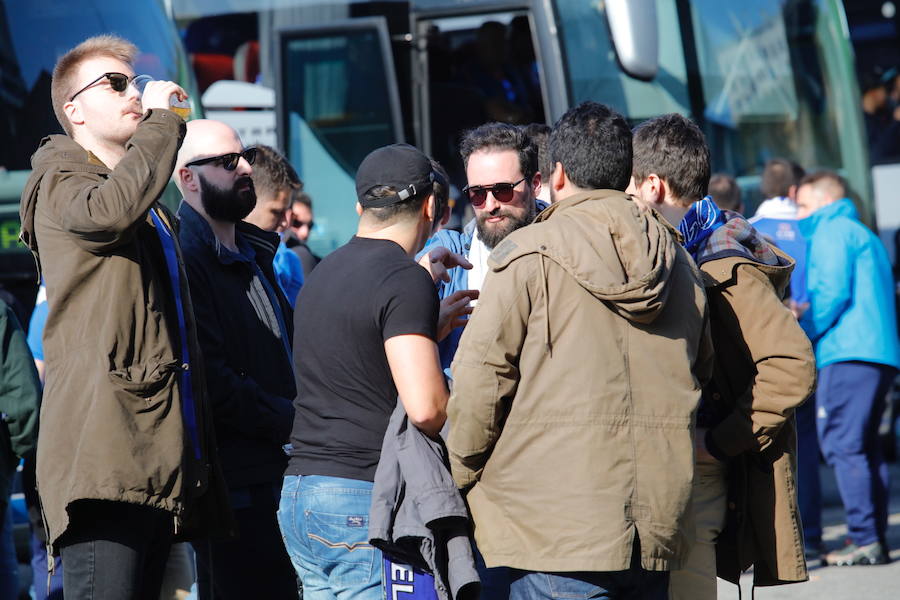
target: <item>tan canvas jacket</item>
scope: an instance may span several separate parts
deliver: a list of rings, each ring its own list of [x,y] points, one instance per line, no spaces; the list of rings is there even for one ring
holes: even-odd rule
[[[733,255],[699,261],[709,300],[711,328],[716,354],[712,393],[708,396],[724,419],[711,432],[712,441],[728,458],[728,503],[726,528],[717,543],[718,576],[736,583],[742,571],[754,566],[754,583],[760,586],[805,581],[807,574],[796,493],[796,434],[792,412],[814,392],[816,375],[813,348],[792,314],[781,302],[793,268],[793,260],[775,248],[771,248],[778,258],[778,265],[767,265],[746,256]]]
[[[541,212],[534,224],[514,232],[494,250],[480,300],[463,335],[452,367],[453,391],[449,406],[449,446],[454,479],[465,489],[474,520],[476,540],[488,566],[503,565],[530,571],[615,571],[629,569],[635,534],[640,536],[642,567],[655,571],[679,568],[694,536],[689,507],[694,457],[691,431],[702,384],[711,373],[711,349],[707,328],[707,305],[698,270],[676,239],[676,233],[653,213],[641,212],[626,194],[608,189],[571,196]]]
[[[181,342],[171,282],[158,234],[147,213],[152,208],[163,210],[157,201],[169,180],[186,127],[181,118],[168,110],[151,110],[145,115],[120,162],[113,171],[67,136],[46,137],[32,159],[33,170],[20,203],[23,238],[37,257],[44,276],[50,309],[44,332],[46,372],[37,458],[37,482],[48,530],[48,543],[54,544],[69,525],[68,504],[83,499],[113,500],[155,507],[173,513],[173,526],[187,536],[224,532],[230,528],[228,500],[216,458],[199,347],[182,259],[178,260],[191,363],[181,361]],[[191,368],[198,439],[195,447],[185,428],[178,373]],[[171,228],[175,221],[163,213]]]

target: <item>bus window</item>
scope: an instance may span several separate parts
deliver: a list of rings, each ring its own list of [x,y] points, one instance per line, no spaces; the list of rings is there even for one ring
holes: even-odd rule
[[[316,230],[309,243],[315,253],[323,255],[344,243],[354,234],[356,224],[354,180],[356,169],[364,157],[375,148],[403,140],[398,96],[385,21],[381,16],[316,27],[289,30],[280,32],[279,127],[283,147],[305,183],[307,191],[316,201]]]
[[[785,3],[781,0],[750,0],[739,4],[723,3],[718,0],[694,0],[691,4],[691,16],[703,94],[705,131],[710,142],[717,169],[743,175],[756,171],[768,158],[789,155],[807,168],[824,165],[839,169],[843,165],[835,104],[829,100],[837,90],[827,90],[815,34],[817,11],[815,4]]]
[[[490,121],[524,124],[546,121],[540,69],[533,43],[532,30],[528,14],[520,11],[444,17],[419,21],[418,30],[424,41],[424,56],[420,59],[426,66],[428,86],[421,103],[425,108],[422,146],[446,167],[453,182],[459,187],[464,186],[465,176],[458,150],[460,135],[466,130]]]

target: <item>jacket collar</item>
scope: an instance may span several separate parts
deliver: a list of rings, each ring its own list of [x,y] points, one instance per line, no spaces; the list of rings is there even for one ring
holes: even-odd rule
[[[236,227],[235,236],[238,252],[232,251],[219,242],[205,218],[186,202],[182,201],[178,211],[178,215],[182,227],[187,234],[194,237],[212,250],[219,262],[226,265],[238,262],[250,263],[255,261],[255,249],[242,234],[240,227]]]
[[[855,220],[859,220],[858,213],[852,201],[848,198],[843,198],[814,212],[814,213],[807,217],[798,221],[798,226],[803,236],[809,239],[814,234],[817,227],[822,223],[836,218],[843,217]]]

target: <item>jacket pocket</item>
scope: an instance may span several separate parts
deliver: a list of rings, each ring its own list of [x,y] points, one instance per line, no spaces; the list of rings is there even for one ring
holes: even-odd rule
[[[131,395],[144,399],[150,399],[162,391],[170,382],[179,365],[176,360],[165,363],[154,362],[150,363],[142,363],[109,372],[109,377],[116,389],[124,391]]]

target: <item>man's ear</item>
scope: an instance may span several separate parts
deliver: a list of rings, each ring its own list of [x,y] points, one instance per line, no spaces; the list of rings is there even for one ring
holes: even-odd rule
[[[183,196],[187,191],[194,192],[199,192],[199,180],[191,169],[186,167],[181,167],[176,170],[176,182],[178,187],[182,192]]]
[[[644,200],[655,206],[658,206],[663,204],[665,200],[667,187],[665,181],[660,178],[657,174],[651,173],[646,177],[642,183],[642,185],[646,185],[646,191]]]
[[[72,125],[80,125],[84,124],[84,119],[79,106],[73,101],[69,101],[63,105],[63,112]]]
[[[536,172],[533,177],[531,181],[531,185],[534,197],[536,198],[540,195],[541,191],[542,183],[542,175],[540,172]]]
[[[433,223],[435,221],[437,201],[433,193],[431,193],[423,204],[424,217],[428,221]]]
[[[564,167],[561,162],[555,162],[554,169],[551,175],[550,180],[551,190],[559,191],[564,188],[567,178]]]
[[[358,200],[355,205],[357,215],[362,217],[363,209],[363,208],[359,202]]]
[[[796,202],[798,187],[797,185],[791,185],[788,189],[788,197]]]

